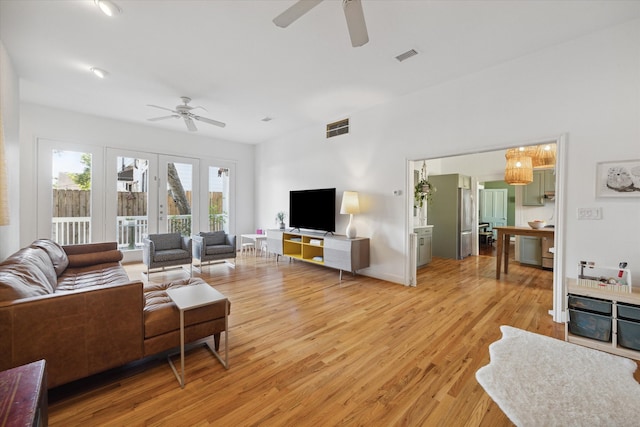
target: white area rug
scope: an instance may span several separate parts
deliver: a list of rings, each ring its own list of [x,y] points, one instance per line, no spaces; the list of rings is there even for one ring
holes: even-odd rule
[[[519,426],[640,426],[640,386],[632,376],[638,365],[632,360],[507,326],[501,326],[502,338],[489,346],[490,363],[476,371],[476,379],[512,422]]]

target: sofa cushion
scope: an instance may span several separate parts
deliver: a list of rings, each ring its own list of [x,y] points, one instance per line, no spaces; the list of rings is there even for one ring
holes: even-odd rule
[[[226,233],[223,231],[216,231],[214,232],[200,232],[199,235],[203,237],[205,246],[224,245],[226,242]]]
[[[131,282],[126,272],[118,262],[113,262],[103,264],[86,266],[74,268],[70,267],[59,277],[56,292],[67,291],[73,291],[86,288],[99,286],[125,284]]]
[[[38,239],[31,244],[31,247],[40,248],[46,252],[50,258],[57,276],[60,276],[67,267],[69,263],[67,255],[63,248],[56,242],[52,240],[48,239]]]
[[[166,250],[171,249],[182,248],[182,237],[180,233],[165,233],[161,234],[152,234],[147,237],[154,242],[154,246],[156,251]]]
[[[69,268],[74,268],[95,265],[105,263],[120,262],[123,258],[123,253],[119,250],[111,250],[107,251],[68,255],[68,262]]]
[[[146,339],[179,329],[179,311],[166,292],[169,289],[173,289],[205,282],[199,278],[193,278],[191,279],[183,279],[165,283],[147,283],[144,287],[145,304],[144,313],[144,334]],[[224,318],[225,312],[225,306],[222,302],[218,304],[209,305],[190,310],[185,311],[185,327],[197,324],[219,318]]]
[[[39,248],[33,248],[24,248],[10,256],[0,264],[0,301],[7,301],[29,297],[54,293],[56,282],[56,274],[50,259],[46,252]]]
[[[216,245],[214,246],[207,246],[206,249],[206,255],[212,255],[225,254],[234,253],[234,248],[230,245]]]

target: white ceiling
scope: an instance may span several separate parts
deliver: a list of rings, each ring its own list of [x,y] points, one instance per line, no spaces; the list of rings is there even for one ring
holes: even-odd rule
[[[21,97],[24,101],[147,125],[188,132],[181,119],[150,122],[145,119],[166,114],[146,104],[174,107],[180,103],[179,96],[193,97],[192,105],[203,106],[209,111],[197,110],[197,114],[228,123],[224,129],[196,121],[200,134],[231,141],[258,143],[298,128],[324,124],[432,85],[437,85],[628,20],[640,18],[640,1],[521,1],[517,0],[477,1],[362,0],[370,41],[361,48],[351,47],[340,1],[326,0],[286,29],[276,27],[271,20],[295,2],[291,0],[210,0],[190,1],[114,0],[123,11],[112,19],[102,14],[92,0],[65,1],[21,0],[0,0],[0,36],[21,79]],[[420,54],[400,64],[394,57],[412,48]],[[94,65],[111,73],[102,81],[87,70]],[[266,116],[274,118],[269,122],[260,121]]]

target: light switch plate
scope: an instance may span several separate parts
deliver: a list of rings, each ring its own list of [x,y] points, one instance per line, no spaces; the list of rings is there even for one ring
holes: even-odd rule
[[[601,206],[596,208],[577,208],[577,220],[602,220],[602,210]]]

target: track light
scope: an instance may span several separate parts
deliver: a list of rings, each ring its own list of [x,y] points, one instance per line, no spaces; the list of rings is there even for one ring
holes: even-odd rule
[[[100,9],[104,14],[110,17],[117,14],[121,13],[122,10],[113,2],[110,0],[94,0],[95,3]]]

